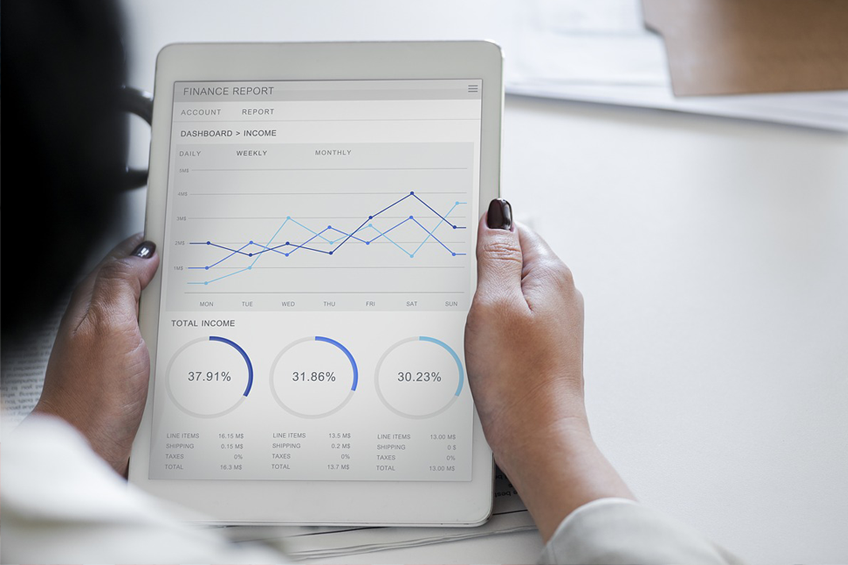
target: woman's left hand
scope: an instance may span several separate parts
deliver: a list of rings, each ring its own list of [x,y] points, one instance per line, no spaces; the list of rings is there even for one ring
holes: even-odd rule
[[[142,241],[142,235],[138,234],[119,244],[83,281],[75,290],[60,326],[47,368],[42,395],[33,412],[58,416],[74,426],[85,435],[94,450],[120,474],[126,476],[131,446],[139,426],[147,397],[150,363],[148,350],[139,330],[138,319],[138,303],[141,292],[153,278],[159,263],[154,243]]]

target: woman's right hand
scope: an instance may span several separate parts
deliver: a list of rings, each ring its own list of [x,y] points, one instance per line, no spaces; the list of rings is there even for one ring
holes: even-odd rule
[[[501,468],[511,479],[547,541],[566,514],[589,501],[606,497],[633,497],[595,445],[589,431],[583,396],[583,297],[575,287],[570,270],[538,235],[523,225],[513,223],[510,204],[494,199],[477,232],[478,286],[467,321],[465,345],[469,382],[486,437]]]
[[[477,248],[478,266],[478,285],[466,325],[466,355],[475,402],[489,441],[497,456],[501,455],[501,446],[520,434],[534,435],[541,424],[550,425],[554,420],[571,419],[578,425],[586,423],[583,399],[583,297],[575,287],[571,272],[541,237],[525,226],[516,224],[489,226],[486,221],[505,216],[497,210],[491,210],[480,222]],[[500,207],[504,201],[495,200],[492,205]]]

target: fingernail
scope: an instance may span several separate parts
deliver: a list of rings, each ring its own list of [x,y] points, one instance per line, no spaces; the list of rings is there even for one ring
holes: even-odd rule
[[[144,241],[135,248],[131,255],[143,258],[150,258],[154,254],[156,247],[155,243],[148,241]]]
[[[488,211],[487,218],[487,224],[489,228],[496,229],[510,230],[512,225],[512,209],[510,203],[504,199],[497,198],[491,201]]]

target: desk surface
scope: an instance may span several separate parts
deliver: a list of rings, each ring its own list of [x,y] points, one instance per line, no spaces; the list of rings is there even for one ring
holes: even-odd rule
[[[502,193],[512,202],[517,217],[538,229],[571,267],[586,301],[586,386],[589,415],[596,439],[642,502],[681,518],[751,562],[845,562],[848,558],[844,527],[848,520],[848,253],[848,135],[666,112],[507,97],[505,114]],[[285,40],[491,37],[496,40],[509,36],[507,14],[471,2],[442,25],[445,2],[410,8],[406,2],[238,2],[147,0],[126,5],[133,86],[153,90],[155,53],[165,44],[177,41]],[[534,562],[542,546],[535,532],[331,560],[327,562]],[[127,234],[143,225],[143,194],[135,194],[127,208]],[[138,130],[133,159],[144,162],[147,132]]]

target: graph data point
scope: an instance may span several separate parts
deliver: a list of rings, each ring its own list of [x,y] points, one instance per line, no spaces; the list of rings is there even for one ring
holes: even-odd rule
[[[289,256],[289,253],[287,253],[283,254],[287,257]]]
[[[333,226],[329,225],[328,224],[327,229],[332,229],[332,227]]]
[[[411,216],[410,214],[409,219],[412,220],[413,218],[412,214]]]
[[[457,229],[457,226],[456,225],[452,225],[453,230],[454,229]]]
[[[456,200],[455,205],[460,205],[460,203],[461,202],[457,201]]]
[[[248,270],[252,270],[252,265],[251,265],[247,267]]]
[[[369,221],[370,220],[373,219],[373,216],[368,216]]]
[[[291,242],[287,241],[286,240],[285,245],[290,245],[290,243]]]
[[[291,216],[287,216],[286,219],[287,220],[291,220]]]
[[[452,256],[454,256],[455,258],[456,254],[457,253],[452,252]]]
[[[211,245],[211,242],[209,241],[206,242],[207,245]]]
[[[251,245],[255,243],[251,240],[250,242],[249,240],[249,244],[251,244]]]
[[[414,191],[410,191],[410,195],[414,195],[415,194]]]
[[[329,255],[333,255],[333,251],[331,251],[330,250]]]
[[[204,270],[209,270],[210,267],[208,266],[203,267],[206,269]]]
[[[409,254],[410,259],[411,258],[414,258],[414,254]]]
[[[365,243],[366,245],[370,245],[370,241],[366,241]]]
[[[202,284],[207,285],[210,283],[208,281],[203,281],[205,282]]]
[[[251,257],[254,255],[251,253],[249,253],[248,256]]]

